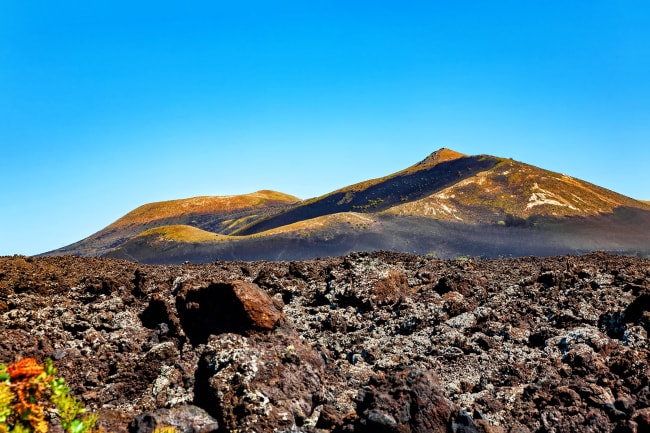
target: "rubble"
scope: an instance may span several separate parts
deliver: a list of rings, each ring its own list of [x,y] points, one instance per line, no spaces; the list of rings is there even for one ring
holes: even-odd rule
[[[150,433],[156,426],[171,425],[185,433],[241,431],[262,432],[569,432],[590,431],[643,432],[650,424],[650,379],[648,334],[650,325],[650,260],[598,253],[579,256],[441,260],[386,251],[294,262],[217,262],[201,265],[151,266],[122,260],[67,257],[0,257],[0,362],[7,363],[30,356],[40,360],[50,357],[77,397],[100,414],[100,426],[111,432]]]

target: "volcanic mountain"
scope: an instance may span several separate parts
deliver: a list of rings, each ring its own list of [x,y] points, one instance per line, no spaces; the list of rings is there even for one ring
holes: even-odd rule
[[[112,248],[118,247],[137,235],[154,228],[165,228],[166,232],[178,234],[185,233],[188,240],[201,241],[212,232],[223,234],[227,234],[249,220],[259,218],[270,213],[274,213],[288,205],[299,202],[299,198],[273,191],[263,190],[254,193],[234,196],[205,196],[145,204],[130,212],[100,231],[80,241],[55,251],[54,253],[87,256],[100,256]],[[197,239],[197,232],[202,234]]]
[[[320,197],[302,201],[295,197],[271,191],[228,197],[203,197],[148,204],[134,210],[99,232],[79,242],[46,254],[51,255],[67,254],[116,257],[151,263],[209,262],[215,259],[302,259],[382,249],[432,255],[439,257],[551,255],[603,250],[625,254],[650,256],[650,205],[572,177],[538,168],[518,161],[486,155],[470,156],[442,148],[413,166],[387,176],[344,187]]]

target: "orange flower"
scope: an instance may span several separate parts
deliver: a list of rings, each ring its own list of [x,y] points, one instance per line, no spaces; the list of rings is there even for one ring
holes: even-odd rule
[[[37,400],[41,398],[42,392],[46,390],[45,384],[33,380],[27,381],[21,381],[12,385],[19,402],[32,402]]]
[[[44,407],[40,405],[30,403],[20,402],[13,406],[17,415],[22,419],[29,422],[29,423],[36,433],[46,433],[48,429],[45,419]]]
[[[44,372],[44,367],[38,363],[34,358],[25,358],[7,367],[7,372],[10,376],[12,380],[23,378],[27,379],[33,377],[35,377]]]

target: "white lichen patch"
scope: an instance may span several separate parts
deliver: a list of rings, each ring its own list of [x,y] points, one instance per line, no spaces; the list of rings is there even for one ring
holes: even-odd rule
[[[173,407],[184,404],[188,404],[193,400],[194,396],[193,392],[187,390],[178,384],[182,384],[182,372],[175,366],[163,365],[160,370],[160,374],[149,387],[150,396],[145,396],[142,403],[151,407]]]
[[[543,189],[535,182],[533,188],[534,191],[531,195],[528,202],[526,208],[530,209],[537,206],[548,205],[563,207],[566,207],[576,211],[580,210],[574,206],[567,200],[549,191]]]
[[[571,193],[573,194],[571,194],[576,200],[586,204],[586,202],[581,198],[575,194]]]
[[[268,416],[271,412],[274,406],[270,403],[270,399],[268,397],[258,390],[252,391],[248,390],[244,393],[243,400],[257,408],[257,414],[264,416]]]
[[[449,199],[454,199],[456,194],[450,194],[448,189],[436,194],[422,199],[396,206],[386,211],[388,213],[403,215],[412,215],[425,216],[444,219],[449,219],[453,218],[460,221],[464,221],[459,215],[459,211]]]

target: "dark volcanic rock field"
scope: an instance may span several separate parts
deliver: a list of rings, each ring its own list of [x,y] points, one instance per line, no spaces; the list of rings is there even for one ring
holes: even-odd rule
[[[172,425],[184,432],[259,432],[282,431],[325,432],[650,432],[650,380],[648,334],[650,327],[650,260],[600,254],[546,258],[442,261],[418,256],[381,252],[296,262],[219,262],[203,265],[151,266],[109,259],[0,257],[0,362],[10,363],[22,357],[51,358],[76,395],[101,415],[101,424],[107,431],[149,433],[155,425]]]

